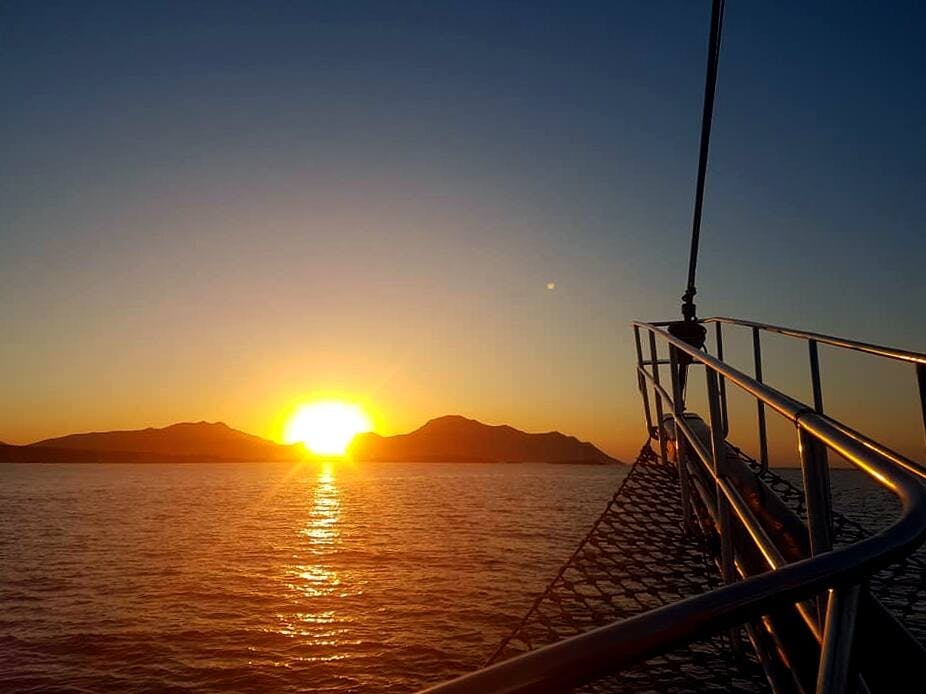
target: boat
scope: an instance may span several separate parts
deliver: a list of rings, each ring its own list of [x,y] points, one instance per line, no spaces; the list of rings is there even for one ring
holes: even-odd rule
[[[632,327],[646,440],[629,473],[579,545],[511,633],[488,658],[484,668],[425,690],[432,694],[585,691],[901,692],[922,691],[926,649],[926,558],[919,550],[926,536],[926,467],[829,415],[823,399],[820,347],[905,365],[914,383],[926,432],[926,354],[750,320],[722,317],[698,318],[694,300],[700,228],[723,19],[724,0],[713,0],[688,279],[679,320],[633,322]],[[830,473],[838,457],[898,500],[898,513],[887,526],[873,531],[834,507]],[[799,343],[806,356],[811,401],[807,402],[763,382],[763,337],[774,335]],[[793,429],[793,459],[800,462],[800,478],[790,478],[769,465],[768,417],[782,417]],[[735,389],[754,401],[758,454],[753,458],[738,446],[728,413],[728,397]],[[725,360],[724,342],[734,330],[751,337],[754,361],[749,374]],[[704,411],[696,411],[687,397],[696,379],[704,379]]]

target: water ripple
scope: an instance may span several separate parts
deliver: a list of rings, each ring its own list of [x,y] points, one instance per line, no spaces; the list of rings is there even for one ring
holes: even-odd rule
[[[22,691],[237,691],[402,692],[475,668],[510,630],[610,497],[625,469],[539,465],[214,465],[0,466],[0,689]]]

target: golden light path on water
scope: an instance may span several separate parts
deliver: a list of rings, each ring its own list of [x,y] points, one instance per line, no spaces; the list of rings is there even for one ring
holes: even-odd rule
[[[337,604],[337,599],[362,595],[359,586],[342,583],[341,572],[332,569],[326,559],[336,554],[341,532],[339,525],[341,506],[335,474],[336,464],[330,461],[318,464],[318,472],[311,493],[311,500],[306,523],[298,532],[301,541],[299,546],[308,561],[289,566],[287,587],[308,604]],[[337,653],[337,648],[355,640],[346,638],[347,628],[338,625],[341,620],[336,609],[323,609],[280,616],[282,624],[279,633],[286,636],[310,638],[315,645],[331,648],[327,654],[306,658],[302,660],[334,661],[346,656]]]
[[[626,472],[625,467],[382,463],[374,465],[305,462],[301,464],[0,465],[0,691],[103,691],[296,692],[396,694],[478,667],[516,624],[606,504]],[[864,476],[834,475],[835,490],[842,483],[854,510],[870,521],[881,506],[869,487],[844,486]]]
[[[6,633],[0,653],[0,691],[47,691],[66,686],[87,691],[147,692],[181,688],[195,692],[318,691],[329,694],[406,692],[478,666],[515,624],[606,503],[625,470],[594,466],[306,463],[67,466],[0,466],[0,589]]]

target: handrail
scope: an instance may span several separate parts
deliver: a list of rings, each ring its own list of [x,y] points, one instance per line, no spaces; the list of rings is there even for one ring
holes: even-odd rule
[[[924,435],[926,435],[926,353],[898,349],[834,336],[730,317],[710,317],[700,322],[715,324],[719,359],[723,359],[722,325],[751,328],[755,355],[756,380],[762,381],[761,353],[759,331],[765,331],[806,341],[809,349],[811,377],[815,410],[823,413],[823,399],[818,350],[818,343],[914,365]],[[767,436],[765,430],[764,414],[760,403],[758,415],[759,434],[762,463],[767,464]],[[926,478],[926,466],[889,452],[896,457],[895,461],[921,477]],[[726,418],[725,394],[721,393],[721,407]],[[875,442],[870,442],[875,447],[881,446]],[[661,326],[665,324],[650,324]]]
[[[727,317],[712,317],[700,321],[704,323],[719,323],[758,329],[783,335],[820,343],[855,351],[926,366],[926,354],[904,350],[843,338],[764,323]]]
[[[787,565],[777,570],[762,574],[575,636],[424,690],[431,694],[460,694],[478,691],[506,694],[553,691],[575,687],[621,668],[641,661],[689,641],[756,618],[774,609],[808,598],[827,586],[859,580],[903,555],[922,541],[926,524],[926,490],[909,480],[895,486],[903,506],[902,517],[886,530],[859,543]]]
[[[831,420],[833,425],[837,427],[847,436],[853,439],[863,446],[867,447],[888,459],[896,465],[917,476],[926,481],[926,466],[910,459],[894,451],[847,426],[834,420]]]
[[[700,350],[660,329],[649,324],[633,320],[632,326],[648,330],[660,336],[679,351],[685,353],[695,361],[699,362],[739,386],[744,390],[773,408],[793,423],[797,423],[799,416],[814,411],[803,403],[767,385],[756,380],[735,368]]]
[[[919,472],[901,465],[871,442],[832,419],[677,338],[653,324],[634,321],[633,328],[646,330],[668,342],[673,348],[745,390],[792,421],[801,433],[838,453],[900,499],[902,511],[898,520],[877,534],[849,546],[822,552],[780,568],[574,636],[425,690],[433,694],[452,694],[475,691],[505,693],[548,691],[575,687],[690,641],[754,619],[773,610],[811,597],[827,588],[851,586],[872,573],[914,550],[926,537],[926,489],[914,475]],[[835,626],[835,622],[827,622],[827,636],[822,660],[831,663],[837,634],[828,635]],[[658,397],[672,403],[673,418],[679,416],[668,393],[660,387]],[[821,668],[821,681],[832,675],[832,670]]]

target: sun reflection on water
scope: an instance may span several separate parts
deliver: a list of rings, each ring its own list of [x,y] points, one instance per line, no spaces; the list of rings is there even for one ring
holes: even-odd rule
[[[308,552],[318,555],[328,554],[334,546],[338,544],[340,535],[340,529],[338,525],[340,514],[340,504],[339,491],[335,481],[333,466],[329,463],[322,467],[316,481],[313,504],[307,523],[300,532],[309,539]]]
[[[311,487],[311,499],[306,523],[296,531],[302,540],[298,543],[294,563],[287,567],[287,585],[293,593],[293,613],[278,615],[281,623],[277,630],[281,635],[300,639],[314,647],[334,647],[346,644],[343,640],[346,630],[338,607],[341,600],[358,593],[345,584],[345,579],[334,564],[334,556],[341,541],[341,499],[333,465],[329,463],[320,466]],[[337,654],[325,652],[311,656],[314,659],[337,659]]]

